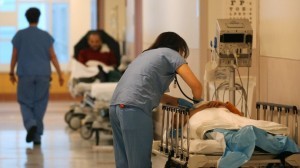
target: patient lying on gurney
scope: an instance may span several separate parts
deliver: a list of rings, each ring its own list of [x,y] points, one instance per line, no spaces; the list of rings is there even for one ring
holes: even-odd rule
[[[283,152],[298,153],[299,149],[296,143],[290,138],[286,136],[289,132],[286,126],[274,122],[250,119],[242,116],[241,112],[230,103],[229,102],[225,103],[216,101],[212,101],[195,107],[194,109],[190,111],[190,116],[189,123],[190,129],[189,136],[191,140],[190,147],[192,151],[197,153],[197,148],[202,150],[205,148],[205,153],[210,152],[221,152],[219,151],[212,151],[212,148],[217,149],[221,149],[223,154],[219,161],[219,167],[238,167],[250,160],[251,157],[254,151],[257,147],[262,150],[272,154],[280,154]],[[187,133],[183,131],[183,136],[186,137]],[[210,143],[206,143],[205,141],[210,141]],[[184,120],[186,125],[187,119]],[[173,127],[176,128],[176,123]],[[213,146],[209,145],[213,143]],[[219,147],[217,147],[219,142]]]
[[[243,127],[248,125],[252,125],[264,130],[270,133],[275,134],[288,135],[288,130],[286,126],[274,122],[259,120],[250,119],[242,116],[242,113],[233,105],[229,102],[224,103],[219,101],[211,101],[209,102],[201,103],[194,105],[194,109],[190,111],[190,117],[189,121],[190,127],[190,138],[199,138],[203,139],[206,132],[216,128],[229,129],[239,129]],[[174,123],[174,128],[176,128],[176,123]],[[185,118],[184,122],[186,123],[187,119]]]

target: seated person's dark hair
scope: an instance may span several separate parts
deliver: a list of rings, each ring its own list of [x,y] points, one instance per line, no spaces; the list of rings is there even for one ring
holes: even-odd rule
[[[86,36],[85,36],[88,41],[89,36],[92,35],[98,35],[102,41],[102,39],[99,31],[93,30],[92,30],[88,32]]]
[[[27,19],[28,22],[31,23],[38,23],[40,15],[41,14],[39,9],[34,7],[31,8],[30,8],[26,11],[25,15]]]

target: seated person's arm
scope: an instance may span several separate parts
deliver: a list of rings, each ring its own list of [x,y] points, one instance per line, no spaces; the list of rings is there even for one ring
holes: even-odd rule
[[[117,68],[117,66],[118,62],[114,53],[113,52],[109,52],[107,53],[108,55],[109,61],[109,65],[114,67]]]
[[[84,64],[84,66],[87,61],[84,55],[84,54],[83,50],[81,50],[78,55],[77,60],[83,64]]]

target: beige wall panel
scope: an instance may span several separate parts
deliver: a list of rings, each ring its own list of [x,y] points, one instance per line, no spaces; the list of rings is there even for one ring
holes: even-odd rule
[[[268,101],[271,102],[283,104],[296,105],[300,108],[300,87],[299,89],[300,77],[299,73],[300,71],[300,61],[285,59],[265,57],[261,57],[261,71],[260,69],[261,75],[261,98],[267,98]],[[263,81],[266,76],[267,81]]]
[[[268,61],[267,61],[268,59],[264,57],[261,57],[260,60],[260,77],[259,81],[261,82],[259,84],[260,88],[260,92],[259,90],[260,94],[259,99],[261,101],[268,101],[268,78],[267,80],[268,76]]]

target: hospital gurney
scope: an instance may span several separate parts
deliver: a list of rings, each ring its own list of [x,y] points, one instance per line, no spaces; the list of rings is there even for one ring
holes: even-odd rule
[[[115,86],[117,81],[120,79],[121,75],[125,70],[130,61],[127,57],[121,55],[119,45],[117,41],[103,30],[92,30],[87,32],[78,42],[74,47],[74,58],[71,63],[71,73],[69,83],[69,90],[73,98],[74,97],[82,97],[81,103],[76,103],[70,107],[70,109],[65,115],[65,120],[71,129],[76,130],[81,128],[83,120],[98,118],[100,116],[95,116],[95,112],[99,111],[100,109],[103,111],[107,111],[108,107],[103,106],[101,107],[97,104],[107,104],[107,101],[97,94],[102,91],[102,95],[106,95],[107,90],[101,90],[102,88],[96,86],[103,85],[104,88],[109,85]],[[88,35],[93,32],[94,33],[98,33],[101,38],[102,43],[101,50],[103,52],[109,51],[114,53],[117,60],[117,67],[109,66],[99,61],[95,60],[90,60],[85,63],[85,65],[78,61],[77,59],[81,50],[85,49],[90,47],[88,43]],[[114,90],[110,90],[112,95],[113,91]],[[108,96],[109,100],[112,96]],[[84,138],[88,138],[87,134]],[[94,89],[98,88],[99,90]],[[109,84],[105,83],[109,82]]]
[[[109,134],[112,134],[112,129],[109,120],[109,104],[114,90],[115,90],[117,83],[104,83],[100,84],[95,84],[92,86],[91,93],[91,97],[95,97],[96,101],[92,101],[90,102],[90,106],[94,109],[93,113],[90,113],[82,120],[80,130],[81,137],[85,139],[89,139],[91,138],[93,134],[95,134],[96,144],[97,145],[99,145],[100,133],[101,132]]]
[[[73,60],[72,63],[71,74],[69,82],[69,90],[73,98],[74,97],[82,96],[83,98],[80,103],[77,103],[71,106],[69,111],[65,114],[65,120],[71,129],[76,130],[81,127],[81,121],[88,113],[92,113],[94,105],[94,101],[98,100],[94,97],[92,95],[95,90],[92,90],[93,85],[101,84],[101,80],[94,78],[99,72],[97,65],[101,65],[101,63],[96,61],[91,61],[92,66],[86,66],[75,60]],[[103,66],[106,71],[110,71],[113,67],[107,67]],[[90,82],[86,82],[87,79],[91,79],[94,81]],[[80,80],[80,79],[84,79],[85,80]]]
[[[87,113],[93,112],[94,105],[94,101],[98,102],[103,99],[98,99],[95,97],[95,93],[100,93],[102,88],[94,89],[103,84],[103,88],[107,86],[106,82],[110,84],[107,85],[116,85],[121,75],[120,72],[125,71],[126,68],[131,61],[127,58],[122,56],[121,64],[119,67],[119,72],[115,71],[113,67],[105,65],[98,61],[90,61],[86,62],[91,66],[85,66],[73,59],[72,71],[69,82],[69,90],[72,96],[73,97],[77,97],[81,96],[83,97],[82,101],[71,106],[70,110],[65,114],[65,122],[69,125],[71,129],[75,130],[79,129],[81,125],[79,124],[81,120],[85,117]],[[101,80],[102,77],[108,80]],[[97,67],[101,65],[101,70]],[[103,92],[107,92],[105,89]],[[114,92],[111,90],[111,94]],[[103,76],[99,78],[99,76]]]
[[[162,106],[163,112],[163,120],[161,134],[162,139],[159,141],[154,141],[152,150],[153,154],[168,158],[165,167],[189,167],[193,168],[200,167],[217,167],[218,162],[223,154],[221,150],[214,151],[216,144],[214,143],[207,143],[206,140],[202,141],[203,144],[196,144],[207,150],[200,152],[196,152],[190,147],[195,146],[191,141],[190,136],[191,135],[189,124],[189,109],[182,107],[176,107],[165,105]],[[257,114],[258,118],[265,117],[269,120],[276,119],[271,114],[275,115],[276,114],[278,122],[284,121],[280,118],[289,118],[285,120],[285,125],[288,125],[292,130],[291,137],[298,143],[298,111],[297,107],[277,104],[258,102],[257,105]],[[282,165],[286,167],[296,167],[300,166],[300,153],[294,153],[281,160],[277,155],[264,152],[254,152],[250,160],[241,166],[243,167],[252,166],[261,167],[273,164]],[[181,136],[184,131],[180,134],[179,128],[179,124],[176,124],[176,129],[171,123],[175,122],[178,123],[181,119],[181,128],[185,128],[185,135]],[[187,116],[187,126],[183,127],[183,116]],[[294,122],[286,122],[290,119]],[[173,117],[175,115],[178,117]]]

